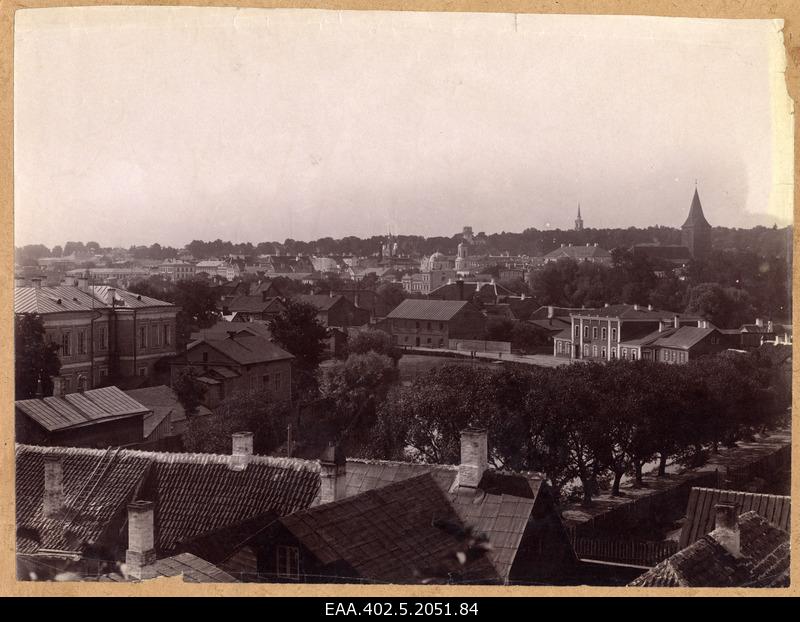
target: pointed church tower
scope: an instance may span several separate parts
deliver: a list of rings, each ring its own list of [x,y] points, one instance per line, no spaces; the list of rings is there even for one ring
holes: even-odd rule
[[[575,221],[575,231],[583,231],[583,220],[581,216],[580,205],[580,203],[578,203],[578,207],[577,218]]]
[[[694,258],[703,258],[707,256],[711,249],[711,226],[705,218],[700,201],[698,192],[696,187],[688,216],[682,227],[682,237],[683,245],[687,247]]]

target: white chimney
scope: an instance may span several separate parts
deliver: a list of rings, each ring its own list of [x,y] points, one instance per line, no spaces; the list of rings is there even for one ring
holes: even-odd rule
[[[44,482],[43,515],[47,518],[55,518],[60,515],[64,507],[63,466],[63,457],[60,455],[45,455],[44,460]]]
[[[64,379],[59,376],[52,376],[51,379],[53,387],[53,397],[64,397],[65,393],[65,386]]]
[[[653,308],[652,304],[648,304],[647,310],[652,312]]]
[[[232,435],[232,458],[230,464],[231,469],[237,471],[241,471],[245,470],[250,459],[253,454],[253,432],[237,432]]]
[[[547,309],[547,317],[548,319],[552,319],[554,316],[554,307],[552,306],[548,306]]]
[[[680,326],[680,320],[678,315],[675,315],[673,318],[673,324],[674,328],[679,328]]]
[[[320,504],[329,503],[343,499],[346,495],[346,458],[343,451],[333,442],[330,442],[320,458]]]
[[[770,333],[774,332],[774,325],[772,321],[768,321],[767,326],[768,332]]]
[[[136,579],[151,578],[156,575],[153,565],[156,560],[156,555],[154,537],[154,502],[141,500],[132,502],[128,506],[128,548],[126,552],[126,575]]]
[[[486,429],[468,428],[461,432],[461,451],[458,478],[459,486],[477,488],[488,465],[488,441]]]
[[[733,556],[738,558],[742,556],[740,542],[740,530],[738,520],[738,508],[736,504],[716,504],[715,509],[716,515],[715,528],[711,536]]]
[[[758,327],[762,327],[763,325],[763,319],[761,318],[756,318],[755,321],[755,325]]]

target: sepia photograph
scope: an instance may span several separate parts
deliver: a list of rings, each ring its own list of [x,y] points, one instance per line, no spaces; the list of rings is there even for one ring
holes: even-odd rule
[[[192,584],[255,584],[265,595],[288,585],[563,587],[592,586],[633,594],[662,588],[790,588],[793,320],[794,108],[787,89],[784,20],[597,15],[149,6],[23,8],[14,13],[13,58],[13,425],[2,443],[14,445],[14,550],[17,583],[146,584],[173,576]]]

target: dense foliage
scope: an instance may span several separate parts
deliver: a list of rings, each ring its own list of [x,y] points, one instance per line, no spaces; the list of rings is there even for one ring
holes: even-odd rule
[[[28,399],[35,397],[40,380],[42,393],[46,396],[52,395],[53,388],[51,378],[58,375],[61,365],[58,355],[58,344],[46,342],[44,326],[41,317],[36,313],[15,314],[15,400]]]

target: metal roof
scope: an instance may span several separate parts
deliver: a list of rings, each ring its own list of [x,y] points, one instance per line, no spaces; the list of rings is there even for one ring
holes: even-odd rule
[[[15,408],[27,415],[49,431],[61,430],[103,420],[149,413],[149,409],[126,394],[117,387],[112,386],[83,392],[67,394],[63,397],[48,397],[41,399],[20,400],[15,402]]]
[[[447,321],[451,319],[468,304],[467,301],[433,300],[411,299],[406,299],[388,314],[387,318],[424,320]]]

